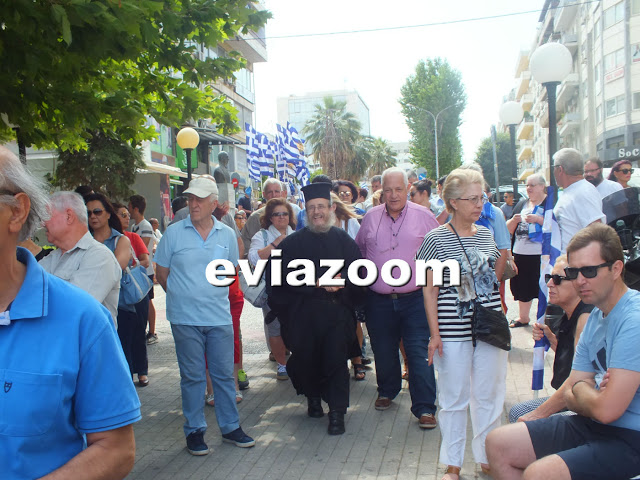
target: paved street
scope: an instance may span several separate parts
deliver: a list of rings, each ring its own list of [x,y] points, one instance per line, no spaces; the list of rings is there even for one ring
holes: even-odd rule
[[[205,407],[209,427],[205,438],[212,452],[206,457],[193,457],[187,452],[182,427],[180,380],[170,328],[165,316],[164,297],[160,287],[156,286],[157,331],[160,343],[149,346],[150,386],[138,390],[142,406],[142,421],[135,425],[137,449],[136,463],[129,479],[305,479],[439,479],[445,468],[439,464],[440,431],[422,431],[409,411],[410,400],[407,382],[389,410],[381,412],[373,409],[377,394],[374,370],[368,370],[366,381],[351,383],[351,406],[346,417],[346,435],[329,437],[326,432],[327,418],[313,419],[306,416],[306,398],[296,395],[289,381],[284,382],[275,380],[275,364],[268,361],[260,311],[246,302],[241,321],[245,353],[244,364],[250,380],[250,389],[244,391],[244,400],[239,406],[241,425],[258,443],[254,448],[242,449],[222,442],[215,418],[215,408]],[[531,328],[520,328],[513,331],[513,349],[510,353],[505,411],[519,401],[533,398],[530,388],[532,351]],[[470,428],[461,479],[487,478],[474,463],[470,448]],[[549,393],[550,371],[553,355],[548,354],[545,381]],[[516,317],[516,304],[510,300],[509,320]]]

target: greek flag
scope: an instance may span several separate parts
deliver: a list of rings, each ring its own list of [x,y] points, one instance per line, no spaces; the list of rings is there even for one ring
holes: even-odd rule
[[[258,133],[256,131],[249,123],[245,123],[246,141],[247,146],[246,148],[248,172],[251,179],[258,182],[261,180],[260,171],[260,166],[259,162],[260,158],[260,152],[257,137]]]
[[[537,324],[544,324],[545,320],[545,316],[548,300],[548,291],[545,280],[545,274],[550,274],[555,264],[557,258],[561,253],[561,236],[559,227],[553,212],[554,187],[548,187],[544,213],[544,221],[542,227],[542,248],[540,278],[539,280],[540,290],[538,302],[537,319]],[[532,390],[537,391],[543,389],[544,371],[544,363],[545,355],[549,348],[549,342],[547,338],[543,336],[543,338],[535,342],[533,352]]]
[[[259,148],[262,159],[260,166],[261,175],[269,177],[274,177],[274,156],[272,146],[272,142],[269,141],[267,135],[259,133]]]

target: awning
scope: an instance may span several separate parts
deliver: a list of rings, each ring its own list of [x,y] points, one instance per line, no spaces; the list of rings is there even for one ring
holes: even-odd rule
[[[171,175],[178,176],[183,178],[187,178],[187,173],[178,168],[167,165],[156,163],[149,163],[145,162],[145,166],[144,169],[138,169],[138,173],[158,173]]]
[[[191,127],[197,131],[200,137],[200,142],[205,141],[210,142],[215,145],[241,145],[245,143],[243,142],[228,136],[222,135],[218,133],[214,130],[209,128]]]
[[[525,181],[528,177],[534,173],[535,173],[534,169],[528,168],[523,171],[518,178],[518,180]]]

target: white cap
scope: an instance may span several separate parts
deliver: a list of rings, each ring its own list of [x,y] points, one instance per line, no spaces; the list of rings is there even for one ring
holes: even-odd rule
[[[183,192],[185,194],[191,194],[195,196],[200,198],[204,198],[208,197],[213,194],[218,195],[218,189],[216,183],[213,179],[208,178],[198,177],[199,178],[192,179],[189,185],[188,189]]]

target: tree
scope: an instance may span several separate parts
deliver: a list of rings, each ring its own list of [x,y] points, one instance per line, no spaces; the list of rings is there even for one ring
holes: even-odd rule
[[[498,169],[500,185],[512,185],[512,161],[510,138],[509,133],[501,132],[497,134],[496,143],[496,154],[498,162]],[[493,146],[490,136],[483,139],[475,155],[475,161],[481,165],[485,179],[493,189],[496,187],[495,182]]]
[[[458,129],[461,123],[461,115],[466,105],[466,96],[460,73],[451,67],[446,60],[435,58],[419,62],[413,75],[409,76],[401,89],[401,100],[402,110],[411,133],[410,150],[414,163],[427,169],[429,177],[436,177],[435,158],[434,119],[425,111],[429,111],[435,116],[442,111],[438,119],[438,152],[440,176],[444,175],[460,165],[462,150]]]
[[[213,48],[240,32],[259,29],[271,15],[267,12],[252,9],[253,0],[193,0],[185,1],[143,0],[80,0],[57,2],[0,0],[5,17],[0,30],[0,119],[0,140],[13,138],[12,128],[19,127],[18,138],[24,145],[69,150],[87,149],[95,133],[135,146],[156,135],[152,128],[145,126],[145,116],[152,116],[160,123],[170,126],[180,126],[186,119],[211,118],[222,134],[237,130],[234,107],[206,85],[220,79],[231,79],[233,73],[245,64],[236,51],[216,58],[201,59],[194,55],[199,45]]]
[[[336,179],[344,179],[357,180],[364,172],[357,166],[350,165],[356,158],[356,146],[361,139],[361,124],[352,113],[346,111],[346,102],[336,101],[330,96],[324,98],[323,103],[315,105],[316,110],[313,117],[307,122],[301,133],[306,136],[306,140],[312,145],[312,153],[326,174]],[[359,158],[357,163],[362,164]]]
[[[378,137],[373,140],[370,151],[370,159],[368,172],[368,176],[379,175],[386,169],[395,166],[397,163],[397,152],[391,147],[387,141],[379,137]]]

